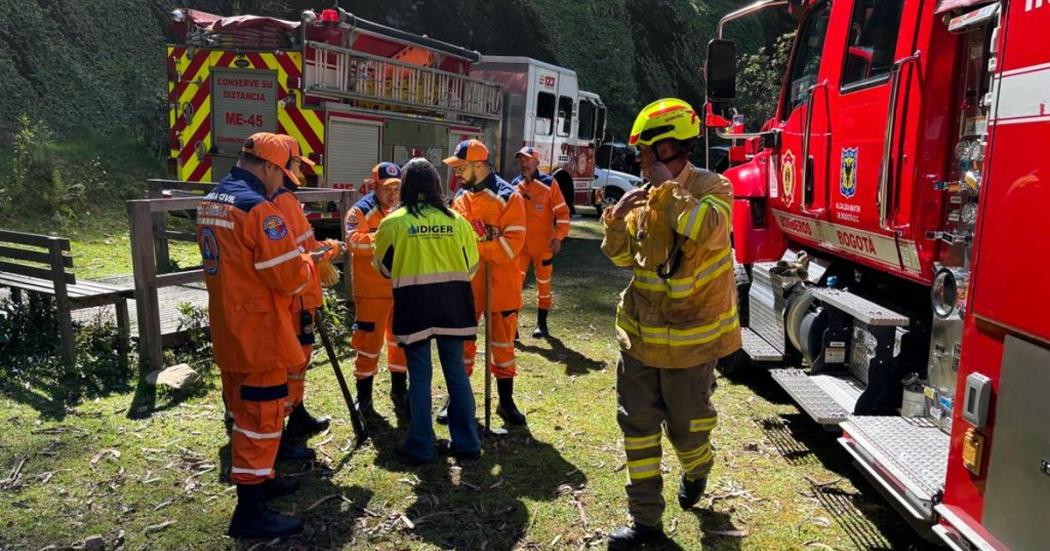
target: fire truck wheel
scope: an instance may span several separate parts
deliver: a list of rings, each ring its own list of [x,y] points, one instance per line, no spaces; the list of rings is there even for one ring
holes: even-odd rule
[[[600,217],[605,209],[614,207],[623,195],[623,191],[618,188],[612,187],[606,187],[603,192],[603,198],[601,202],[595,205],[598,216]]]

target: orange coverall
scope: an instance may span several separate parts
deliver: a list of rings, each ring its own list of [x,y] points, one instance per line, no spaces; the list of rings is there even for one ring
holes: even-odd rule
[[[290,307],[314,276],[310,257],[301,254],[285,221],[274,204],[265,198],[265,186],[248,171],[236,167],[198,206],[196,231],[209,298],[209,315],[214,357],[221,370],[224,396],[234,419],[231,441],[231,480],[238,484],[258,484],[274,476],[273,468],[284,423],[284,403],[288,394],[287,377],[289,369],[304,362],[303,351],[296,338]]]
[[[533,180],[527,181],[520,176],[512,183],[524,199],[526,216],[526,241],[519,257],[519,266],[524,280],[530,264],[534,268],[537,285],[538,309],[549,310],[553,303],[551,284],[553,269],[553,253],[551,249],[551,243],[553,239],[564,240],[570,231],[569,210],[558,185],[549,175],[537,173]]]
[[[348,247],[352,254],[354,299],[356,312],[350,345],[358,352],[355,361],[355,377],[360,380],[377,374],[379,357],[385,338],[388,368],[391,372],[402,373],[407,372],[407,362],[404,350],[397,345],[392,330],[393,303],[392,284],[390,279],[382,277],[373,264],[374,250],[374,237],[381,221],[389,213],[382,208],[374,192],[368,194],[358,201],[348,214],[346,222]]]
[[[517,321],[517,312],[521,306],[522,275],[517,261],[526,237],[524,200],[511,185],[491,172],[477,192],[462,188],[454,200],[453,207],[478,229],[480,225],[493,232],[494,238],[480,242],[478,246],[482,266],[472,279],[475,307],[479,320],[485,309],[485,271],[492,267],[491,309],[493,319],[486,322],[491,324],[493,353],[491,369],[496,378],[510,378],[516,375],[514,343]],[[469,377],[473,371],[476,343],[473,339],[464,343],[465,366]]]

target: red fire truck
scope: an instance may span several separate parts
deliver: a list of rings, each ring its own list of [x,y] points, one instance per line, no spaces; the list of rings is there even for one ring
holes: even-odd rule
[[[490,145],[505,175],[517,171],[513,156],[502,152],[519,149],[525,142],[521,130],[542,113],[522,110],[524,98],[545,97],[534,93],[539,80],[526,87],[504,90],[499,83],[476,76],[483,57],[478,52],[367,21],[338,8],[303,12],[300,22],[251,15],[226,17],[188,9],[174,10],[167,51],[170,139],[169,170],[182,181],[218,181],[234,163],[245,138],[258,130],[285,133],[296,137],[316,166],[305,170],[308,185],[352,189],[363,194],[372,167],[382,159],[402,163],[415,156],[426,157],[438,166],[462,139],[478,138]],[[553,109],[547,122],[562,148],[552,167],[562,169],[571,190],[574,178],[585,180],[588,193],[593,176],[593,163],[577,162],[576,151],[593,154],[599,121],[604,131],[604,109],[598,96],[578,90],[574,71],[529,60],[519,78],[532,78],[531,66],[542,65],[562,76],[554,79],[560,126],[553,128]],[[334,217],[330,212],[308,212],[314,220]],[[446,171],[446,184],[455,187],[452,171]],[[592,197],[580,197],[582,204],[592,204]],[[503,128],[519,130],[505,136]],[[487,63],[489,70],[502,67]]]
[[[1040,151],[1050,140],[1050,1],[912,0],[761,1],[724,17],[709,48],[707,66],[707,126],[735,143],[732,158],[747,160],[725,172],[735,187],[734,234],[745,342],[743,354],[723,363],[727,370],[749,363],[770,365],[773,379],[817,422],[842,433],[839,441],[858,466],[913,525],[955,549],[1048,549],[1050,543],[1050,302],[1039,278],[1050,271],[1050,219],[1039,211],[1050,202],[1050,158]],[[755,134],[727,132],[735,88],[735,45],[721,36],[725,24],[771,7],[786,7],[800,19],[775,117]]]

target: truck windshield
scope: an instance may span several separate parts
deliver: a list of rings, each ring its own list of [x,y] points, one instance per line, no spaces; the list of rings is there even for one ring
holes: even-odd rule
[[[787,100],[782,116],[785,121],[795,108],[806,100],[808,90],[816,82],[823,50],[830,9],[830,4],[826,2],[811,9],[802,25],[795,49],[791,64],[789,87],[787,91]]]

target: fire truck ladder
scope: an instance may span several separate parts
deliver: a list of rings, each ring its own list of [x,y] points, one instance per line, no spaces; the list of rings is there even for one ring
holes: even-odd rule
[[[502,91],[499,85],[463,75],[421,66],[317,42],[309,41],[306,48],[304,88],[305,94],[389,105],[441,114],[453,113],[473,117],[499,120],[502,115]]]

